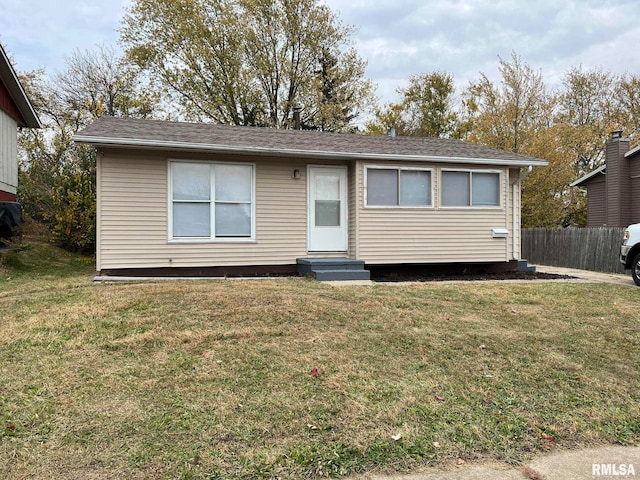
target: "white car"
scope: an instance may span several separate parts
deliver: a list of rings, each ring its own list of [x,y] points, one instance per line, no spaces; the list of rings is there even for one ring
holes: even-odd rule
[[[638,224],[632,224],[625,230],[623,243],[621,247],[620,262],[624,265],[625,269],[631,269],[631,274],[636,285],[640,286],[640,223]]]

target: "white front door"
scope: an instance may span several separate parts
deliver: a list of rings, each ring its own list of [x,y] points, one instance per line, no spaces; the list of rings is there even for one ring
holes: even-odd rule
[[[309,166],[308,177],[308,250],[312,252],[346,252],[347,248],[347,167],[331,167]]]

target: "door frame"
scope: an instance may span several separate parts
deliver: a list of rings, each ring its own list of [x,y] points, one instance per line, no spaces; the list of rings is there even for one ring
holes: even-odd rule
[[[349,190],[348,185],[349,179],[348,170],[348,166],[344,165],[316,165],[308,164],[307,169],[307,252],[312,253],[330,252],[333,253],[338,252],[347,254],[348,250],[349,222],[348,212],[349,210]],[[341,218],[344,218],[344,249],[324,250],[311,250],[312,211],[313,205],[311,194],[311,180],[312,178],[311,171],[315,169],[318,170],[322,169],[333,170],[337,170],[341,171],[341,178],[345,178],[342,186],[341,184],[341,194],[345,200],[341,204]]]

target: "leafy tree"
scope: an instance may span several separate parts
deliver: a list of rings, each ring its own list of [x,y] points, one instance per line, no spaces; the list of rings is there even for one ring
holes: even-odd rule
[[[327,6],[315,0],[136,0],[123,19],[121,38],[130,59],[153,78],[159,80],[171,94],[175,95],[185,117],[192,120],[210,120],[228,124],[284,127],[292,125],[293,106],[302,106],[305,123],[316,128],[331,125],[331,129],[340,130],[358,114],[361,107],[371,95],[371,83],[364,78],[364,63],[353,50],[343,49],[350,39],[351,30],[343,26]],[[332,91],[324,91],[330,78],[336,82]],[[324,81],[318,81],[318,72],[324,69],[326,77]]]
[[[605,141],[617,123],[617,117],[616,96],[614,90],[617,80],[611,73],[598,69],[584,71],[581,67],[574,67],[567,72],[563,79],[562,92],[559,97],[560,105],[560,110],[556,121],[564,126],[560,133],[563,138],[563,143],[569,147],[567,160],[573,162],[577,168],[576,174],[580,175],[597,167],[604,159],[603,154]]]
[[[359,112],[371,99],[372,84],[366,80],[360,83],[355,83],[350,80],[356,77],[363,78],[365,65],[357,56],[356,52],[351,50],[345,54],[345,60],[340,64],[338,60],[328,49],[323,49],[322,55],[319,61],[320,68],[315,72],[316,76],[314,82],[315,100],[303,111],[302,122],[303,128],[337,132],[353,132],[357,130],[352,123],[357,117]]]
[[[405,88],[398,88],[397,92],[401,97],[401,101],[397,103],[389,103],[382,109],[375,110],[375,119],[367,125],[368,132],[374,134],[387,134],[391,128],[395,128],[397,134],[403,136],[448,137],[457,136],[458,118],[454,100],[455,88],[453,78],[450,74],[443,72],[433,72],[426,74],[414,75],[409,78],[409,85]]]
[[[569,188],[569,184],[576,179],[576,169],[572,162],[568,160],[570,151],[568,146],[562,143],[562,125],[553,125],[536,131],[536,135],[531,137],[524,154],[546,160],[549,164],[545,167],[536,167],[532,172],[522,183],[522,226],[526,228],[535,227],[555,228],[560,226],[581,225],[586,224],[586,204],[584,195],[579,189]]]
[[[455,130],[457,115],[454,109],[454,101],[455,87],[453,78],[450,74],[441,72],[435,72],[428,74],[417,75],[409,77],[409,87],[400,91],[404,98],[403,102],[415,135],[431,137],[443,137],[450,136]]]
[[[154,97],[145,92],[134,73],[110,49],[100,48],[95,52],[74,53],[67,61],[68,69],[51,80],[47,79],[43,70],[22,74],[21,80],[34,107],[38,113],[44,128],[40,130],[23,130],[19,135],[20,167],[18,193],[26,216],[51,226],[55,241],[67,249],[79,251],[92,251],[95,243],[95,185],[96,175],[95,150],[90,146],[73,144],[72,136],[92,120],[106,114],[122,116],[147,117],[153,109]]]
[[[543,81],[541,73],[535,71],[514,53],[510,62],[500,59],[501,84],[497,87],[482,73],[479,82],[471,83],[465,94],[465,101],[470,113],[472,127],[467,139],[492,147],[547,160],[549,166],[535,168],[522,184],[522,227],[553,227],[582,221],[584,214],[584,201],[579,192],[572,191],[568,186],[576,177],[576,169],[568,157],[569,147],[563,141],[564,126],[556,123],[559,102],[557,96],[550,94]]]
[[[499,58],[499,69],[501,77],[501,86],[495,86],[484,73],[480,74],[480,81],[470,84],[464,95],[467,107],[472,117],[473,128],[468,139],[491,147],[519,153],[526,149],[527,143],[539,128],[548,124],[548,103],[550,98],[540,72],[535,71],[513,52],[510,62]]]
[[[150,116],[159,101],[159,95],[148,88],[140,74],[132,65],[120,58],[113,47],[100,46],[94,51],[74,51],[66,60],[67,69],[53,78],[57,95],[68,111],[84,115],[82,122],[105,115],[112,116],[128,116],[142,118]]]
[[[632,142],[637,144],[640,139],[640,78],[638,75],[624,74],[618,81],[615,90],[618,109],[618,124],[630,138]]]
[[[389,102],[382,108],[376,108],[374,112],[375,119],[366,123],[365,133],[372,135],[388,135],[393,128],[398,136],[412,136],[413,132],[409,123],[405,115],[404,107],[402,103]]]

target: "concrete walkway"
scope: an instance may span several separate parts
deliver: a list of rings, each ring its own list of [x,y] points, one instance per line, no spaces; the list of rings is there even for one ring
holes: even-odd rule
[[[541,265],[535,265],[537,272],[569,276],[574,277],[573,279],[561,280],[538,280],[541,281],[555,281],[599,283],[607,283],[630,286],[636,286],[631,277],[630,273],[626,274],[606,273],[551,266]],[[370,285],[381,283],[391,286],[401,286],[416,283],[411,281],[393,282],[376,282],[368,280],[359,280],[355,281],[329,281],[324,283],[330,285],[340,287]],[[503,282],[530,282],[533,280],[496,280]],[[482,280],[483,282],[492,280]],[[637,476],[640,477],[640,472]]]
[[[389,476],[375,475],[351,477],[355,480],[569,480],[635,478],[640,477],[640,447],[607,446],[596,448],[556,452],[537,457],[524,467],[516,468],[501,464],[494,463],[488,464],[476,464],[468,463],[443,469],[433,469],[414,474]]]
[[[540,265],[535,265],[538,272],[548,273],[562,275],[569,275],[575,277],[580,281],[591,282],[600,282],[631,286],[635,286],[630,273],[625,274],[605,273],[559,267]]]

